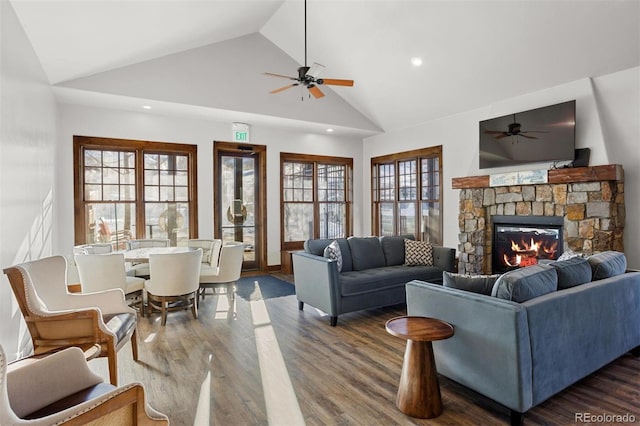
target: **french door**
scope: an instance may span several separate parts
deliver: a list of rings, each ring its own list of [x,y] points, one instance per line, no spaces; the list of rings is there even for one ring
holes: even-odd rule
[[[266,176],[265,169],[266,147],[253,145],[221,142],[214,142],[214,166],[215,172],[214,209],[215,237],[223,240],[223,242],[238,241],[243,242],[245,247],[244,252],[243,270],[262,270],[266,268],[266,212],[264,208],[265,182]]]

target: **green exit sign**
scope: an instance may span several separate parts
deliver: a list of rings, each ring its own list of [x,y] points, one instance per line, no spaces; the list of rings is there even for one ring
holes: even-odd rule
[[[242,142],[246,142],[250,139],[247,138],[249,137],[248,132],[244,131],[235,131],[234,136],[234,141]]]
[[[234,142],[250,142],[250,127],[247,123],[243,123],[234,122],[232,125],[232,138]]]

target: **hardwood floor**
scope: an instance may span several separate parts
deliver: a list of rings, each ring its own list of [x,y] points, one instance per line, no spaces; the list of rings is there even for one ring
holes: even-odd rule
[[[159,315],[139,319],[139,363],[133,362],[130,345],[126,345],[118,354],[120,384],[138,380],[145,385],[148,402],[156,409],[168,415],[172,425],[291,425],[295,424],[320,425],[503,425],[509,423],[509,410],[441,376],[440,382],[444,411],[440,417],[429,420],[413,419],[399,412],[394,405],[406,341],[387,334],[383,326],[389,318],[405,314],[405,306],[376,309],[340,316],[337,327],[330,327],[328,318],[311,307],[298,311],[296,297],[291,296],[250,303],[238,297],[230,304],[226,295],[208,296],[200,304],[198,321],[193,319],[190,311],[171,313],[164,328],[160,326]],[[628,354],[527,412],[524,425],[554,425],[575,424],[575,413],[622,415],[628,413],[640,422],[640,359]],[[92,369],[108,379],[108,371],[105,358],[89,361]],[[290,276],[278,276],[290,280]]]

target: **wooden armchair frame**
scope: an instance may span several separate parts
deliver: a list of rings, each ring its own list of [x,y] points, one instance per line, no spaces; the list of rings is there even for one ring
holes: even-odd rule
[[[146,403],[144,387],[141,383],[132,383],[121,387],[105,384],[101,378],[90,371],[81,351],[76,348],[68,348],[50,355],[28,358],[7,364],[4,352],[0,346],[0,424],[25,425],[39,426],[55,424],[74,425],[154,425],[169,425],[168,418],[155,410]],[[70,371],[73,371],[73,377],[66,380]]]
[[[133,359],[138,361],[138,351],[135,318],[136,312],[126,304],[122,290],[118,289],[86,294],[68,294],[66,287],[66,259],[61,256],[55,256],[4,269],[28,328],[36,355],[73,346],[86,350],[97,344],[102,348],[99,356],[108,358],[110,381],[113,385],[117,385],[117,351],[129,340],[131,340]],[[50,308],[47,300],[43,300],[36,289],[28,270],[37,262],[46,262],[46,266],[52,270],[47,276],[50,281],[48,285],[61,287],[57,291],[63,300],[58,305],[68,302],[68,308],[57,306]],[[122,337],[119,341],[117,336],[106,324],[108,318],[118,314],[133,314],[135,323],[122,333]]]

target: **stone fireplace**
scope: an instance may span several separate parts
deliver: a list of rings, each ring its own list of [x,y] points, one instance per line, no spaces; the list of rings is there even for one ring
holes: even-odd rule
[[[562,234],[556,256],[567,250],[588,254],[609,250],[624,251],[623,238],[625,215],[623,171],[621,165],[599,166],[551,170],[547,172],[547,183],[503,186],[490,186],[489,176],[480,176],[456,178],[452,180],[453,189],[460,189],[459,206],[459,249],[458,272],[468,274],[493,273],[493,253],[494,217],[498,221],[506,215],[512,220],[522,218],[525,223],[539,218],[543,222],[554,222],[561,223]],[[516,262],[514,256],[510,263]],[[523,244],[522,250],[527,251]]]

